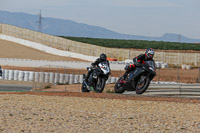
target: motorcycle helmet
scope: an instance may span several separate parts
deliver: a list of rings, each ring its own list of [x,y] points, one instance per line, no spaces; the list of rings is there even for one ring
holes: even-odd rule
[[[145,54],[145,58],[148,59],[153,59],[153,57],[155,53],[155,52],[152,48],[148,48],[147,50],[146,48]]]
[[[100,56],[100,58],[102,61],[106,61],[107,59],[107,58],[106,54],[102,53]]]

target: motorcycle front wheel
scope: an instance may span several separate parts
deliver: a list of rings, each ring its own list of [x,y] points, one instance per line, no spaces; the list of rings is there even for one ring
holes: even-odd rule
[[[88,90],[84,82],[86,81],[83,81],[81,89],[82,92],[90,92],[90,90]]]
[[[150,78],[146,77],[148,78],[146,78],[141,82],[140,83],[141,78],[141,76],[136,85],[136,94],[141,94],[145,92],[148,87],[150,83]]]
[[[119,82],[123,79],[122,78],[121,76],[117,81],[114,87],[115,94],[116,93],[123,93],[125,90],[125,88],[123,88],[123,84],[122,84]]]
[[[97,79],[96,88],[96,92],[98,93],[102,93],[105,87],[105,84],[106,82],[104,78],[99,78]]]

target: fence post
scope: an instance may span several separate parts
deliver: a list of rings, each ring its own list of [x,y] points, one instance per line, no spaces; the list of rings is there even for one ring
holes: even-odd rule
[[[179,82],[179,77],[180,79],[179,74],[179,67],[177,65],[177,82]]]
[[[35,80],[35,66],[33,69],[33,78],[32,85],[32,89],[36,89]]]
[[[2,32],[2,25],[4,24],[0,23],[0,35]]]
[[[130,59],[130,48],[128,51],[128,59]]]
[[[195,53],[194,56],[194,65],[197,66],[198,64],[198,53]]]
[[[162,57],[161,62],[165,62],[164,61],[165,56],[164,58],[164,52],[161,52]]]
[[[66,73],[67,75],[67,70],[65,65],[64,70],[65,68],[64,72],[65,76],[66,76]],[[64,89],[65,93],[67,90],[67,86],[66,82],[65,83],[65,91]],[[66,81],[66,79],[66,78],[67,77],[63,78],[65,79],[64,81]]]
[[[158,67],[157,76],[157,81],[159,82],[160,69]]]
[[[200,83],[200,68],[199,66],[198,78],[198,83]]]

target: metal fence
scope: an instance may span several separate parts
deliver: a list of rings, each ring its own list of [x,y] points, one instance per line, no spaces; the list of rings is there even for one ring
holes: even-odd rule
[[[136,56],[140,54],[144,53],[144,50],[134,50],[128,49],[108,48],[102,47],[73,41],[59,37],[54,36],[34,31],[19,27],[9,25],[0,23],[0,33],[6,35],[15,37],[35,42],[43,44],[51,47],[60,49],[62,50],[74,52],[86,55],[94,56],[98,56],[102,53],[106,53],[110,58],[116,58],[120,61],[127,59],[131,59]],[[156,61],[163,62],[170,64],[174,64],[179,65],[186,64],[195,66],[199,66],[200,64],[200,52],[170,52],[156,51],[155,57],[154,58]]]
[[[75,92],[79,92],[81,91],[81,87],[83,80],[83,74],[87,74],[87,70],[85,69],[73,69],[61,66],[52,66],[49,65],[47,66],[33,68],[29,68],[29,70],[24,71],[24,68],[21,68],[21,70],[3,69],[3,76],[1,80],[0,81],[1,82],[8,83],[4,81],[9,81],[9,85],[11,83],[20,84],[23,86],[30,84],[34,90],[51,91],[64,91]],[[180,67],[176,67],[174,68],[157,69],[157,74],[155,78],[153,80],[154,82],[161,83],[165,81],[167,82],[186,83],[200,83],[200,68],[192,69],[186,70],[188,69],[181,69]],[[106,89],[112,90],[114,89],[114,85],[118,78],[124,74],[124,71],[112,71],[112,75],[110,77],[107,81]]]

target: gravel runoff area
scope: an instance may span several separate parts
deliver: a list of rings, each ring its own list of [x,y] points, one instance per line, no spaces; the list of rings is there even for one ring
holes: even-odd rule
[[[67,93],[33,92],[16,93],[0,92],[0,106],[1,110],[0,117],[0,133],[25,132],[45,132],[43,133],[55,132],[59,133],[70,132],[76,133],[79,132],[90,132],[94,133],[99,132],[112,132],[114,133],[119,132],[144,133],[142,132],[150,133],[148,132],[157,133],[165,132],[174,133],[200,133],[200,99],[168,98],[154,98],[138,96],[126,96],[113,94],[81,93]]]
[[[37,92],[0,92],[0,107],[1,111],[0,116],[0,133],[25,132],[45,132],[43,133],[56,132],[60,133],[67,132],[71,132],[75,133],[80,132],[123,132],[134,132],[138,133],[147,132],[147,133],[151,132],[155,133],[159,132],[192,133],[200,133],[200,99],[173,98],[134,96],[129,96],[101,93],[103,94],[89,93],[65,93]],[[40,51],[36,50],[13,43],[6,41],[0,40],[0,58],[21,58],[37,60],[55,60],[59,61],[62,60],[71,61],[71,60],[82,61],[81,60],[47,54]],[[164,70],[164,74],[169,73]]]

